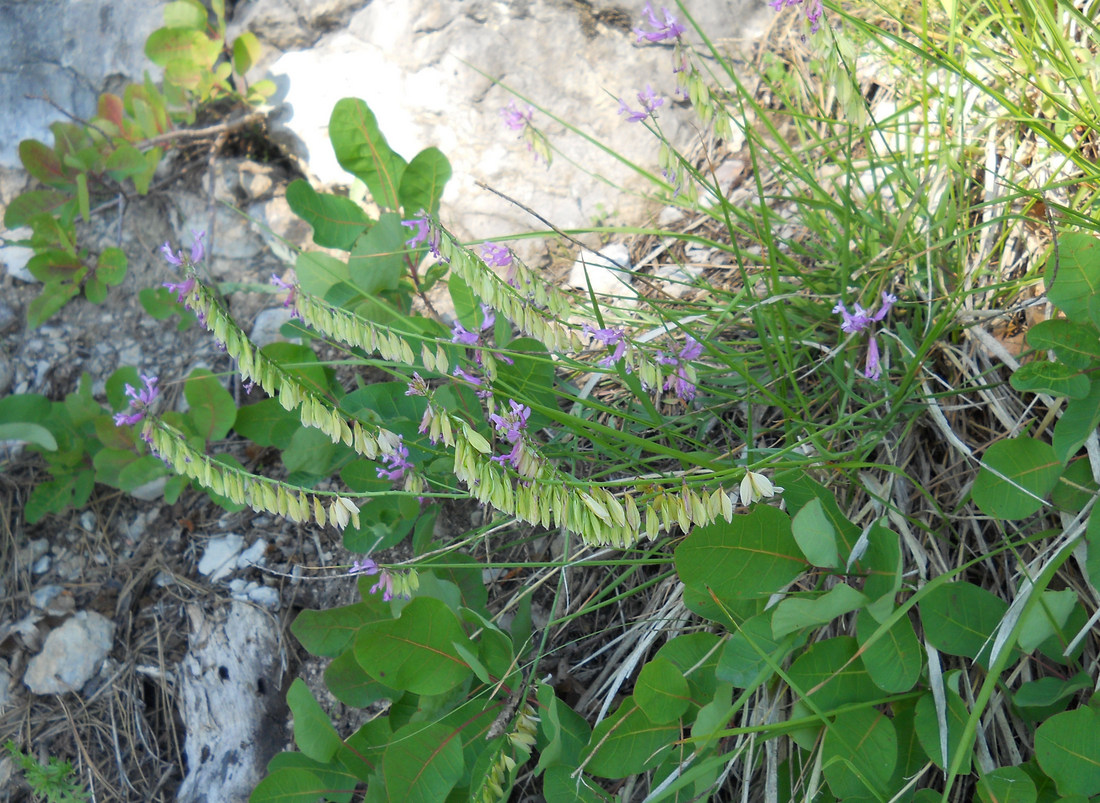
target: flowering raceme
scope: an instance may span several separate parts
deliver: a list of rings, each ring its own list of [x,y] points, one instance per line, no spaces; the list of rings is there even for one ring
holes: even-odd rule
[[[639,43],[644,41],[657,42],[679,38],[686,30],[667,7],[662,7],[661,12],[664,20],[658,19],[651,2],[647,2],[643,10],[645,20],[653,30],[647,31],[639,27],[633,29]]]
[[[878,310],[872,313],[866,310],[857,302],[854,306],[854,312],[849,313],[846,307],[842,302],[838,302],[833,309],[833,313],[841,315],[842,319],[841,328],[846,333],[855,334],[868,330],[876,323],[882,322],[898,299],[894,295],[884,292],[881,294],[882,302]],[[881,377],[880,354],[876,333],[872,331],[869,338],[864,375],[867,379],[876,380]]]
[[[141,374],[141,379],[144,387],[139,391],[129,384],[125,384],[125,394],[130,400],[130,413],[123,412],[117,413],[114,417],[114,422],[117,427],[135,424],[145,419],[145,411],[155,400],[160,393],[156,385],[158,380],[157,376]]]
[[[664,390],[673,390],[677,396],[685,402],[690,402],[696,396],[696,386],[694,380],[694,370],[689,363],[702,355],[702,345],[689,335],[683,348],[674,356],[667,355],[663,352],[659,352],[656,359],[660,364],[676,366],[674,373],[669,377],[664,386]]]
[[[652,115],[654,111],[664,103],[664,99],[656,94],[651,85],[647,84],[645,90],[638,92],[637,97],[642,106],[642,111],[632,109],[624,99],[620,99],[618,113],[620,115],[627,114],[627,122],[639,122]]]
[[[804,13],[810,24],[811,33],[816,33],[820,28],[821,19],[823,15],[823,11],[821,0],[769,0],[769,6],[774,10],[778,11],[799,5],[805,5]]]

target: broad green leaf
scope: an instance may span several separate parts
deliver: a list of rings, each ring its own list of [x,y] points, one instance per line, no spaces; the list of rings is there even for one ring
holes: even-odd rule
[[[1100,715],[1090,708],[1079,708],[1074,710],[1055,715],[1040,725],[1035,735],[1035,752],[1039,765],[1055,783],[1061,795],[1082,795],[1090,797],[1100,793]]]
[[[132,460],[119,471],[117,477],[117,487],[126,492],[131,492],[155,479],[172,473],[160,458],[150,455],[146,455]]]
[[[539,728],[546,745],[540,749],[538,762],[535,769],[536,774],[551,767],[563,766],[573,768],[577,766],[583,749],[588,743],[591,735],[591,728],[585,719],[578,714],[556,695],[553,687],[548,684],[539,684],[537,692],[539,704]]]
[[[248,797],[249,803],[316,803],[330,787],[315,774],[302,768],[290,767],[268,772]]]
[[[574,777],[575,770],[569,766],[560,765],[549,768],[542,776],[542,793],[547,803],[597,803],[607,800],[607,795],[598,785],[583,774]]]
[[[301,426],[299,413],[285,410],[277,398],[268,398],[240,408],[237,412],[232,428],[240,435],[263,447],[275,447],[282,449],[289,447],[293,435]]]
[[[346,262],[324,253],[316,252],[301,252],[297,257],[295,264],[295,273],[302,291],[326,299],[328,294],[335,286],[342,284],[350,284],[350,275]]]
[[[18,150],[20,159],[25,169],[35,178],[42,183],[54,187],[66,187],[72,184],[56,152],[45,144],[33,139],[20,141]]]
[[[792,535],[790,521],[786,514],[772,506],[756,505],[748,514],[735,516],[729,524],[723,521],[694,529],[675,550],[675,562],[678,574],[685,585],[702,593],[711,592],[720,599],[739,599],[770,595],[780,590],[806,569],[807,565]]]
[[[771,622],[772,610],[744,621],[725,644],[718,663],[716,674],[718,680],[731,683],[738,688],[747,688],[769,664],[763,656],[770,656],[774,663],[781,663],[792,647],[793,640],[780,641],[773,636]]]
[[[657,766],[681,735],[681,725],[678,721],[660,725],[649,720],[632,696],[625,699],[616,712],[598,724],[594,730],[582,762],[589,773],[599,777],[617,779],[642,773]]]
[[[101,252],[97,261],[96,278],[108,285],[115,286],[121,283],[124,279],[127,267],[127,259],[123,250],[113,247],[108,247]]]
[[[1100,487],[1093,478],[1089,462],[1086,457],[1072,459],[1051,494],[1051,502],[1058,510],[1074,514],[1079,513],[1091,500],[1100,491]]]
[[[388,800],[406,803],[438,803],[446,799],[448,794],[462,776],[464,766],[462,742],[450,728],[440,724],[426,724],[418,722],[409,724],[395,732],[383,755],[382,770]]]
[[[90,199],[87,182],[87,176],[86,172],[79,172],[76,177],[76,188],[77,192],[78,206],[82,220],[88,222],[90,218]]]
[[[448,278],[448,290],[457,320],[466,328],[471,331],[475,331],[475,327],[480,323],[478,299],[469,286],[457,273],[451,273]]]
[[[898,758],[898,741],[893,722],[881,712],[871,709],[860,709],[838,715],[830,728],[826,728],[822,750],[822,769],[831,791],[840,800],[852,800],[867,797],[881,799],[889,796],[892,791],[888,786]]]
[[[308,687],[300,678],[296,678],[287,693],[287,702],[293,714],[293,727],[295,742],[302,753],[317,761],[328,762],[342,743],[327,715],[314,698]]]
[[[688,684],[680,669],[666,659],[656,658],[643,666],[635,683],[634,698],[642,712],[655,724],[664,724],[677,720],[687,710],[690,703]]]
[[[1100,294],[1100,240],[1090,234],[1082,232],[1070,232],[1060,236],[1057,249],[1052,251],[1044,268],[1047,279],[1047,296],[1049,301],[1064,312],[1069,320],[1082,323],[1088,321],[1088,306],[1090,298]]]
[[[1064,411],[1055,424],[1052,442],[1056,458],[1063,463],[1068,462],[1078,451],[1087,439],[1100,425],[1100,379],[1091,380],[1089,393],[1082,398],[1069,400]]]
[[[182,78],[184,70],[199,70],[200,60],[195,59],[197,55],[205,55],[210,47],[211,41],[203,31],[192,28],[162,28],[153,32],[146,41],[145,48],[146,56],[156,65],[167,68],[172,67],[181,72],[176,78]]]
[[[929,759],[941,769],[945,769],[953,761],[953,757],[961,745],[961,739],[969,714],[966,706],[957,692],[948,686],[945,690],[947,709],[944,715],[947,726],[947,763],[944,762],[939,721],[937,717],[933,696],[930,692],[925,694],[918,700],[914,725],[920,745]],[[975,736],[973,733],[966,747],[967,756],[960,766],[960,774],[965,776],[971,772],[971,753]]]
[[[1095,361],[1100,359],[1100,334],[1092,323],[1075,323],[1065,319],[1057,318],[1039,322],[1029,328],[1026,337],[1029,346],[1039,350],[1053,350],[1059,361],[1072,368],[1080,370],[1086,368]]]
[[[26,422],[0,423],[0,441],[9,440],[21,441],[33,444],[48,451],[56,451],[58,447],[56,439],[48,429],[40,425]]]
[[[898,693],[909,691],[916,683],[923,667],[923,653],[909,617],[904,615],[888,628],[881,624],[867,611],[862,611],[857,618],[857,639],[861,648],[861,659],[873,682],[884,691]],[[872,644],[867,643],[880,630],[885,630]]]
[[[1037,796],[1035,784],[1021,768],[1014,766],[1008,766],[995,769],[978,780],[977,787],[978,799],[984,803],[1035,803]]]
[[[1062,629],[1074,608],[1079,602],[1076,592],[1071,588],[1058,591],[1043,590],[1039,603],[1033,606],[1022,615],[1017,643],[1025,653],[1029,653],[1051,636]]]
[[[174,0],[166,5],[164,9],[165,27],[170,28],[188,28],[203,31],[207,23],[207,11],[197,0]]]
[[[999,441],[989,446],[983,457],[983,465],[974,483],[972,491],[974,500],[984,513],[1000,518],[1014,520],[1024,518],[1038,511],[1043,506],[1043,500],[1054,487],[1063,469],[1049,444],[1030,437],[1020,436]]]
[[[4,214],[4,225],[9,229],[13,229],[29,224],[34,217],[41,214],[60,214],[64,205],[72,203],[72,194],[52,189],[47,190],[33,190],[22,193],[9,203]]]
[[[836,534],[836,542],[841,564],[846,564],[853,548],[861,534],[861,528],[853,524],[843,513],[838,505],[835,493],[812,479],[805,471],[793,470],[776,474],[775,484],[784,488],[783,498],[791,515],[796,515],[816,498],[826,519],[831,523]]]
[[[358,204],[348,198],[332,194],[317,193],[307,181],[299,179],[291,183],[286,189],[286,201],[293,211],[313,228],[313,241],[323,247],[350,251],[355,242],[371,224],[371,220]]]
[[[423,210],[433,217],[438,216],[440,201],[447,181],[451,178],[452,170],[450,163],[441,151],[434,147],[429,147],[419,152],[412,160],[402,176],[398,193],[401,209],[408,218]]]
[[[254,33],[250,31],[243,31],[234,41],[232,47],[233,68],[235,72],[242,76],[249,71],[254,64],[259,60],[262,51],[259,41]]]
[[[902,561],[899,536],[880,521],[874,523],[868,533],[868,547],[856,563],[854,569],[865,576],[863,591],[870,602],[867,609],[878,621],[883,622],[895,609],[896,596],[901,587]]]
[[[353,285],[362,294],[372,296],[384,292],[396,290],[407,266],[404,257],[407,234],[400,222],[400,215],[386,211],[366,234],[358,239],[352,248],[348,261],[348,268]]]
[[[824,640],[811,645],[790,667],[788,674],[794,693],[799,697],[807,697],[818,707],[827,712],[847,703],[864,702],[879,699],[882,693],[873,682],[859,660],[855,660],[857,645],[855,638],[844,636]]]
[[[688,682],[690,703],[689,712],[694,708],[705,704],[713,698],[716,685],[715,671],[722,648],[722,639],[715,633],[698,632],[680,635],[665,643],[657,652],[655,657],[668,661],[678,669]]]
[[[304,771],[311,774],[321,781],[326,800],[336,803],[350,803],[359,779],[352,773],[342,768],[335,762],[318,762],[299,752],[283,752],[275,755],[268,764],[267,773],[272,774],[288,770]],[[282,799],[278,797],[272,797],[273,802]]]
[[[60,249],[46,249],[38,252],[29,261],[26,269],[41,281],[47,283],[47,290],[51,282],[62,281],[78,281],[85,274],[85,265],[79,256]]]
[[[1078,692],[1091,687],[1092,681],[1086,673],[1082,672],[1067,680],[1051,676],[1023,683],[1013,696],[1013,703],[1031,719],[1044,719],[1065,709],[1072,697]]]
[[[825,624],[840,616],[863,607],[868,601],[864,595],[842,582],[823,595],[812,597],[803,597],[789,596],[776,606],[772,619],[773,635],[777,640],[788,634],[804,628],[815,627]]]
[[[191,372],[184,384],[184,394],[189,406],[189,414],[199,435],[207,442],[224,439],[233,425],[238,410],[232,397],[221,385],[213,374],[208,370],[199,368]]]
[[[359,665],[352,650],[346,650],[332,660],[324,671],[324,681],[327,688],[338,700],[351,707],[363,709],[380,700],[397,698],[401,695],[370,677]]]
[[[41,482],[34,487],[24,506],[24,518],[28,524],[37,523],[41,518],[50,513],[59,513],[65,510],[73,501],[74,477],[70,475],[65,477]]]
[[[836,540],[836,531],[826,516],[820,500],[814,498],[797,512],[792,521],[792,530],[795,540],[811,565],[824,568],[838,568],[840,563]]]
[[[406,167],[405,161],[389,147],[373,113],[364,101],[353,98],[344,98],[337,102],[330,117],[329,133],[337,159],[341,166],[366,184],[376,204],[384,210],[395,211],[400,207],[399,189]]]
[[[389,605],[381,602],[379,598],[369,596],[365,602],[324,610],[314,610],[308,609],[301,611],[290,626],[290,630],[306,650],[315,656],[332,657],[339,656],[354,639],[361,628],[372,622],[390,618]]]
[[[472,675],[470,668],[453,647],[456,642],[470,643],[455,614],[441,601],[426,597],[417,597],[404,607],[399,619],[371,623],[361,629],[355,640],[355,653],[358,661],[371,676],[394,689],[422,695],[443,694]]]
[[[1007,604],[991,593],[968,582],[956,582],[939,585],[926,594],[919,603],[920,617],[928,643],[941,652],[975,659],[981,653],[983,663],[988,661],[991,635],[1008,608]]]
[[[1090,385],[1088,376],[1080,370],[1061,363],[1044,360],[1037,360],[1023,365],[1014,372],[1010,378],[1010,383],[1013,388],[1022,392],[1045,393],[1077,399],[1083,398],[1088,394]]]

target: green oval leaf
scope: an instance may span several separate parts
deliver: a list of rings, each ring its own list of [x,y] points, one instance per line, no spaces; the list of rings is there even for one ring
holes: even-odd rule
[[[1061,795],[1083,795],[1089,797],[1100,793],[1100,718],[1091,708],[1079,708],[1074,710],[1055,715],[1040,725],[1035,735],[1035,752],[1040,766],[1055,783]]]
[[[1077,399],[1086,397],[1089,390],[1089,380],[1080,370],[1061,363],[1044,360],[1038,360],[1023,365],[1013,373],[1010,379],[1011,387],[1022,392],[1045,393]]]
[[[442,195],[447,181],[451,178],[452,170],[450,163],[442,152],[434,147],[429,147],[418,153],[409,164],[401,179],[399,190],[399,197],[401,208],[406,216],[410,217],[423,210],[433,217],[437,216]]]
[[[984,803],[1034,803],[1037,799],[1037,792],[1034,782],[1019,766],[1008,766],[998,768],[980,778],[977,784],[978,799]]]
[[[831,727],[826,728],[822,750],[823,772],[831,790],[838,800],[862,799],[870,793],[879,798],[889,797],[891,790],[887,788],[898,759],[898,738],[892,721],[881,712],[875,710],[861,709],[838,715]]]
[[[912,624],[907,616],[902,616],[890,626],[880,625],[869,611],[862,611],[857,618],[857,639],[861,649],[861,659],[873,682],[883,691],[898,693],[909,691],[917,682],[923,667],[923,653]],[[873,643],[871,637],[878,635]]]
[[[681,737],[681,727],[678,721],[665,724],[654,723],[642,711],[634,697],[627,697],[615,713],[597,725],[592,734],[587,751],[588,755],[581,760],[590,774],[606,778],[623,778],[642,773],[658,765],[672,747],[673,741]]]
[[[974,500],[983,512],[1004,519],[1021,519],[1036,512],[1042,507],[1044,499],[1054,487],[1062,471],[1062,466],[1055,456],[1053,448],[1048,444],[1033,438],[1022,436],[999,441],[990,446],[983,457],[983,465],[974,483],[972,491]]]
[[[232,397],[221,385],[213,373],[205,369],[195,369],[184,382],[184,394],[189,406],[188,414],[195,426],[196,432],[207,442],[224,439],[232,427],[236,417],[237,409]]]
[[[1048,279],[1047,296],[1049,301],[1064,312],[1070,321],[1084,322],[1088,320],[1088,305],[1091,298],[1100,294],[1100,240],[1090,234],[1082,232],[1070,232],[1059,237],[1058,248],[1050,254],[1044,270]]]
[[[336,103],[329,121],[329,133],[338,162],[347,171],[363,181],[367,186],[376,204],[385,210],[399,210],[399,189],[406,167],[405,161],[389,147],[373,113],[364,101],[356,98],[344,98]]]
[[[302,753],[317,761],[326,762],[330,760],[342,743],[327,715],[314,698],[308,687],[300,678],[296,678],[287,693],[287,702],[293,714],[293,729],[295,741]]]
[[[1095,360],[1100,359],[1100,334],[1092,323],[1075,323],[1066,319],[1056,318],[1038,322],[1028,330],[1026,337],[1028,344],[1036,349],[1054,351],[1058,360],[1073,368],[1082,369],[1087,367]]]
[[[940,720],[937,716],[934,699],[931,693],[924,694],[917,703],[914,726],[920,746],[937,767],[945,769],[962,744],[961,739],[969,714],[965,704],[957,692],[947,686],[945,693],[947,706],[943,718],[947,728],[947,763],[944,762],[940,726]],[[975,734],[971,734],[970,740],[965,749],[967,754],[959,769],[960,775],[967,775],[971,772],[972,750]]]
[[[443,694],[473,675],[472,671],[454,647],[455,643],[470,644],[455,614],[441,601],[427,597],[417,597],[404,607],[399,619],[372,623],[361,629],[355,641],[355,655],[361,666],[378,681],[394,689],[424,695]]]
[[[841,582],[827,593],[809,597],[789,597],[781,601],[776,607],[772,619],[772,627],[774,638],[779,639],[788,634],[804,628],[823,625],[842,615],[858,609],[865,605],[868,600],[863,594]]]
[[[462,739],[448,727],[440,724],[425,724],[417,722],[405,726],[394,733],[382,759],[382,771],[387,799],[404,803],[437,803],[446,799],[448,794],[462,776],[464,765]]]
[[[826,568],[838,568],[840,564],[837,542],[836,531],[826,515],[820,500],[814,498],[799,510],[792,520],[792,530],[795,540],[811,565]]]
[[[639,707],[653,723],[664,724],[678,719],[690,706],[688,683],[681,671],[667,659],[657,658],[644,665],[635,684],[634,697]]]
[[[748,514],[735,516],[729,524],[723,521],[694,529],[675,550],[675,562],[678,574],[685,585],[703,593],[712,592],[720,599],[742,599],[750,597],[767,596],[780,590],[808,567],[792,535],[790,520],[779,508],[757,504]]]
[[[927,642],[940,651],[948,654],[976,658],[981,654],[983,661],[987,662],[992,633],[1007,610],[1007,604],[991,593],[968,582],[958,582],[939,585],[927,593],[918,604]]]
[[[808,696],[815,704],[826,712],[844,704],[874,700],[881,697],[881,693],[859,661],[854,659],[858,647],[855,638],[844,636],[824,640],[811,645],[790,667],[788,676],[794,691],[800,697]]]
[[[293,211],[313,228],[313,241],[323,247],[349,251],[355,242],[371,224],[371,220],[358,204],[348,198],[326,193],[317,193],[307,181],[299,179],[291,183],[286,189],[286,201]]]

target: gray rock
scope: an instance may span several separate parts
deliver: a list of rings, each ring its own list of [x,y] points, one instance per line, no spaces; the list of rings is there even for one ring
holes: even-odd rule
[[[269,586],[260,586],[250,589],[247,593],[247,597],[249,601],[273,611],[279,608],[281,598],[277,589]]]
[[[293,314],[292,310],[288,308],[274,308],[261,311],[257,316],[249,336],[252,341],[259,349],[273,342],[287,341],[280,331],[282,326],[290,320]],[[301,338],[295,338],[299,343]]]
[[[268,759],[279,750],[285,737],[285,712],[280,691],[280,628],[272,616],[246,603],[233,601],[226,613],[205,614],[194,605],[187,610],[192,622],[191,646],[179,669],[179,707],[186,734],[184,748],[189,770],[176,796],[181,803],[244,803],[263,775]]]
[[[222,537],[213,539],[207,543],[197,569],[203,576],[208,576],[212,583],[228,576],[236,567],[236,560],[243,548],[244,540],[242,536],[237,534],[229,534]]]
[[[34,694],[59,694],[69,692],[78,692],[94,675],[111,648],[115,626],[113,622],[95,612],[81,610],[59,627],[50,632],[46,638],[41,652],[30,660],[23,678],[25,684]]]
[[[147,69],[155,78],[160,72],[144,55],[144,43],[149,34],[163,24],[163,8],[168,0],[97,0],[73,3],[68,0],[36,0],[32,2],[0,2],[0,106],[6,113],[0,116],[0,163],[6,166],[18,165],[18,145],[21,139],[34,138],[53,144],[48,124],[66,119],[62,112],[41,98],[45,96],[73,115],[86,119],[94,117],[98,92],[112,79],[124,76],[131,80],[140,80]]]
[[[628,249],[622,243],[614,243],[603,248],[598,253],[584,249],[573,264],[569,279],[569,285],[587,292],[590,288],[596,295],[611,296],[634,296],[635,292],[630,283],[631,264]]]
[[[262,538],[258,538],[254,543],[238,556],[237,563],[238,568],[246,569],[255,566],[263,566],[266,562],[266,552],[268,545],[267,541]]]

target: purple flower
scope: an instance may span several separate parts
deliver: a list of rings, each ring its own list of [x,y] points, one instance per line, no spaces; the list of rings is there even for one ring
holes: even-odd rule
[[[407,471],[413,468],[412,464],[408,461],[409,450],[403,443],[400,435],[398,445],[395,451],[384,456],[383,461],[387,464],[388,468],[377,467],[376,471],[378,478],[385,479],[394,482],[403,479]]]
[[[478,376],[471,374],[460,367],[456,367],[453,373],[454,376],[463,380],[475,386],[479,387],[483,385],[483,380]]]
[[[620,99],[618,115],[627,114],[627,122],[638,122],[651,115],[653,111],[664,103],[664,99],[656,94],[652,87],[647,83],[646,89],[637,93],[637,97],[642,106],[642,111],[633,110],[624,100]]]
[[[472,346],[477,344],[480,335],[476,333],[470,332],[464,328],[460,322],[456,321],[452,323],[452,337],[451,342],[468,346]]]
[[[621,328],[606,328],[598,329],[586,323],[582,327],[584,332],[588,334],[608,348],[614,346],[614,352],[601,360],[598,364],[603,367],[610,367],[624,356],[626,349],[625,330]]]
[[[302,317],[296,306],[296,298],[298,289],[295,272],[292,270],[287,273],[287,280],[280,279],[277,275],[273,274],[271,276],[270,282],[277,287],[288,292],[287,298],[284,300],[283,307],[292,309],[292,318],[302,320]]]
[[[487,265],[500,268],[508,267],[512,265],[512,257],[509,249],[505,246],[494,243],[487,242],[482,244],[481,249],[482,257]]]
[[[163,282],[162,286],[170,291],[177,294],[177,303],[185,304],[185,300],[188,295],[195,286],[195,277],[189,276],[181,283]]]
[[[420,376],[418,372],[414,372],[413,377],[408,384],[405,396],[418,396],[427,397],[429,394],[429,389],[426,381]]]
[[[182,250],[174,254],[168,241],[165,241],[160,250],[166,261],[176,267],[181,267],[184,261]]]
[[[406,247],[412,249],[418,247],[428,239],[429,233],[429,221],[427,216],[421,211],[417,216],[409,220],[401,220],[402,225],[415,229],[413,236],[405,242]]]
[[[811,33],[816,33],[820,28],[820,22],[823,15],[823,11],[821,0],[809,0],[805,5],[805,15],[810,24]],[[769,0],[769,5],[773,10],[777,11],[803,4],[804,0]]]
[[[671,390],[685,402],[689,402],[695,398],[696,392],[696,387],[688,371],[687,364],[701,356],[703,350],[701,344],[692,337],[688,336],[685,344],[675,356],[666,355],[663,351],[658,353],[656,359],[660,364],[675,366],[675,372],[665,381],[664,390]]]
[[[842,321],[841,328],[845,333],[856,334],[870,329],[872,324],[881,322],[890,311],[897,300],[896,296],[882,291],[881,297],[882,303],[874,313],[870,313],[857,303],[854,306],[854,313],[849,313],[843,302],[838,302],[833,309],[833,313],[841,315]],[[881,377],[880,354],[876,333],[872,331],[869,337],[865,368],[863,374],[866,379],[876,380]]]
[[[514,444],[520,441],[525,430],[531,411],[527,406],[509,399],[510,411],[504,415],[494,413],[489,416],[489,420],[495,427],[498,433],[504,436],[509,443]]]
[[[379,573],[380,570],[375,561],[369,558],[356,559],[347,573],[355,575],[360,574],[371,576]]]
[[[204,245],[203,240],[206,233],[204,230],[193,230],[194,237],[191,252],[191,264],[194,265],[203,259],[204,255]]]
[[[144,419],[146,410],[160,394],[156,384],[158,380],[157,376],[141,374],[143,388],[139,391],[129,384],[125,384],[125,394],[130,400],[129,408],[133,413],[119,412],[114,417],[115,426],[133,425]]]
[[[529,105],[525,111],[519,108],[513,99],[506,107],[501,108],[499,112],[503,119],[504,124],[510,129],[518,131],[523,130],[531,120],[534,112],[534,108]]]
[[[664,16],[663,23],[656,15],[651,2],[647,2],[643,10],[645,20],[654,31],[646,31],[641,28],[634,28],[638,44],[644,41],[656,42],[677,38],[687,30],[677,22],[676,18],[667,7],[662,7],[661,11]]]

